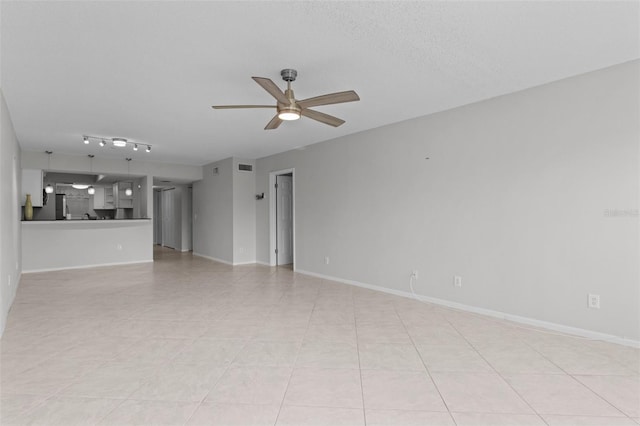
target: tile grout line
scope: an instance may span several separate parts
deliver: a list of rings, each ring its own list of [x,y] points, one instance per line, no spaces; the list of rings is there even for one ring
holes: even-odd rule
[[[396,304],[394,302],[394,310],[400,321],[404,329],[412,343],[413,347],[419,358],[429,378],[433,384],[441,399],[450,417],[455,425],[457,425],[457,422],[452,413],[438,386],[435,381],[416,345],[415,341],[412,335],[409,333],[403,318],[399,315]]]
[[[284,403],[290,384],[294,372],[296,368],[297,363],[302,347],[310,326],[311,318],[316,307],[317,300],[320,284],[316,290],[314,301],[314,304],[308,319],[307,324],[304,335],[300,341],[294,361],[291,370],[288,381],[283,394],[281,403],[277,414],[274,422],[274,426],[276,426],[280,417]]]
[[[548,425],[548,423],[536,409],[505,379],[502,375],[480,352],[467,338],[464,334],[459,331],[458,329],[448,318],[444,317],[444,320],[457,332],[478,355],[481,358],[487,363],[494,372],[502,381],[504,383],[528,406],[544,423]]]
[[[626,417],[631,419],[633,422],[633,419],[620,409],[612,403],[602,396],[600,395],[585,384],[581,382],[572,374],[568,372],[563,368],[551,359],[536,348],[527,342],[525,342],[530,348],[559,369],[569,377],[579,384],[587,389],[596,396],[602,400],[621,413]],[[597,416],[591,416],[594,417],[599,417]],[[599,374],[595,376],[600,376]]]
[[[360,380],[360,384],[362,401],[362,409],[364,424],[366,426],[367,424],[367,416],[365,406],[364,388],[362,371],[360,355],[360,346],[358,334],[358,325],[356,308],[355,297],[352,290],[350,293],[351,295],[352,303],[354,314],[354,319],[353,319],[355,335],[356,351],[358,358],[358,368]]]

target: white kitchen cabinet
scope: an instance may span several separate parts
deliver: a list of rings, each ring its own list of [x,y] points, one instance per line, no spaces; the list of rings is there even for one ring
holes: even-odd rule
[[[104,209],[115,209],[114,190],[114,186],[116,185],[110,185],[105,187],[104,188]]]
[[[93,204],[93,209],[114,209],[114,193],[113,186],[96,186],[94,195]]]
[[[95,192],[93,196],[93,206],[94,210],[97,209],[104,209],[105,207],[105,188],[103,187],[99,187],[95,186]]]
[[[30,193],[33,207],[43,207],[43,171],[39,169],[22,169],[22,188],[21,205],[24,206],[26,201],[26,195]]]

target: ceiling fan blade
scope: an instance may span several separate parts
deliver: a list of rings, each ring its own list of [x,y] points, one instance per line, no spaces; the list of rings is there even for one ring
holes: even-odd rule
[[[287,105],[291,104],[289,100],[276,84],[271,80],[267,78],[257,77],[251,77],[255,81],[270,94],[279,102]]]
[[[297,103],[300,108],[307,108],[316,106],[333,104],[349,102],[356,101],[360,100],[360,99],[356,92],[352,90],[348,91],[340,92],[329,94],[323,95],[299,101]]]
[[[314,110],[306,109],[302,109],[301,115],[332,126],[337,127],[345,123],[345,121],[336,117],[323,113]]]
[[[214,109],[233,109],[252,108],[276,108],[276,106],[272,105],[216,105],[211,107]]]
[[[266,126],[264,129],[265,130],[269,130],[278,128],[279,126],[283,121],[277,116],[279,115],[275,115],[272,119]]]

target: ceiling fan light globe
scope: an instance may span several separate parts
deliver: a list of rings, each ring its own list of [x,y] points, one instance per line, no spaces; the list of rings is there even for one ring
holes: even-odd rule
[[[278,118],[282,120],[289,121],[297,120],[300,118],[300,114],[293,112],[292,112],[285,111],[278,114]]]

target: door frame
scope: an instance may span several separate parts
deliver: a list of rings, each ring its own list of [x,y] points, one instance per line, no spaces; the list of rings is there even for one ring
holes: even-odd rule
[[[277,259],[275,251],[277,244],[277,236],[276,231],[277,227],[276,208],[276,192],[275,190],[276,176],[291,173],[292,175],[292,217],[293,261],[293,270],[296,271],[296,237],[295,232],[296,226],[295,203],[295,168],[291,168],[269,172],[269,258],[269,266],[277,266]]]

